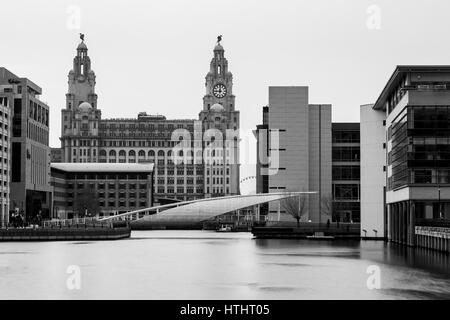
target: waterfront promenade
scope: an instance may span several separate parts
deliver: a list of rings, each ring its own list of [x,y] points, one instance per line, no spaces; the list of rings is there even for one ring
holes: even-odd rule
[[[37,225],[25,225],[21,227],[10,227],[0,229],[0,241],[61,241],[84,240],[115,240],[129,238],[131,234],[131,228],[127,222],[109,222],[107,223],[99,221],[94,218],[75,218],[75,219],[44,221]]]

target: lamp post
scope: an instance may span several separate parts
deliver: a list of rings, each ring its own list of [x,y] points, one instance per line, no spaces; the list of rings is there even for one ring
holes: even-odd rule
[[[438,184],[438,203],[439,217],[440,219],[444,218],[442,217],[441,202],[441,191],[440,184]]]

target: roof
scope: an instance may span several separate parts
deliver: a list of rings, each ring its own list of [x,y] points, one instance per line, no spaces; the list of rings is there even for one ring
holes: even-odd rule
[[[8,80],[13,79],[21,81],[25,81],[27,86],[28,86],[32,89],[38,94],[42,94],[42,88],[37,85],[32,81],[29,79],[24,77],[20,77],[16,75],[9,70],[3,67],[0,67],[0,83],[4,82]]]
[[[163,209],[172,206],[172,208],[161,210],[158,214],[146,215],[140,220],[144,221],[174,221],[201,222],[226,213],[264,203],[280,200],[287,198],[299,196],[301,194],[310,194],[314,196],[317,192],[294,192],[272,193],[245,195],[239,195],[211,198],[201,199],[156,207]],[[141,209],[123,214],[118,216],[124,216],[148,210],[149,209]],[[105,219],[111,219],[115,217],[109,217]]]
[[[399,84],[402,78],[406,73],[411,72],[450,72],[450,65],[398,65],[391,76],[381,93],[374,105],[372,109],[382,110],[390,94]]]
[[[51,169],[61,170],[67,172],[135,172],[140,173],[149,172],[153,172],[154,168],[154,163],[147,163],[143,164],[137,163],[51,163]]]
[[[359,131],[360,129],[360,123],[358,122],[333,122],[332,125],[332,130],[355,130]]]
[[[214,51],[224,51],[224,49],[221,44],[218,43],[214,48]]]
[[[78,44],[77,50],[87,50],[87,46],[86,45],[83,40],[79,45]]]

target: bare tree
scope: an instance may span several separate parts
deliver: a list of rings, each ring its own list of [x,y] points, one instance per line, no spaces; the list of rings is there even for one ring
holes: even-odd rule
[[[331,194],[327,194],[327,195],[322,196],[321,201],[321,213],[330,217],[332,217],[333,209],[333,198]]]
[[[300,225],[300,221],[302,217],[307,211],[307,198],[305,194],[300,194],[297,196],[291,197],[283,199],[282,202],[282,207],[285,212],[294,218],[297,222],[297,227],[301,226]]]
[[[77,196],[74,202],[74,211],[77,213],[78,217],[84,217],[86,213],[90,213],[95,214],[99,211],[99,199],[98,195],[94,189],[90,188],[84,188]]]

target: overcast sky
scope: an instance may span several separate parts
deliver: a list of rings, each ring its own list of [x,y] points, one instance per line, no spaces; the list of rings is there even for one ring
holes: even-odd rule
[[[93,68],[97,76],[98,107],[102,110],[102,117],[136,117],[139,111],[163,114],[170,118],[197,118],[202,106],[202,98],[205,92],[204,85],[217,35],[222,34],[225,54],[229,61],[229,68],[234,76],[234,93],[236,97],[236,108],[241,111],[241,128],[252,129],[262,121],[261,108],[268,100],[268,85],[305,85],[310,87],[310,103],[332,103],[334,121],[359,121],[359,105],[374,102],[397,64],[450,64],[450,42],[447,34],[450,29],[450,0],[413,1],[409,0],[382,1],[348,0],[311,1],[211,0],[118,1],[2,0],[1,7],[2,43],[0,53],[0,64],[20,76],[29,78],[43,88],[42,100],[50,105],[50,146],[59,146],[61,108],[64,107],[68,73],[79,42],[78,32],[85,33]],[[253,174],[251,166],[243,166],[242,178]],[[241,153],[253,152],[253,147],[247,151],[243,145]]]

